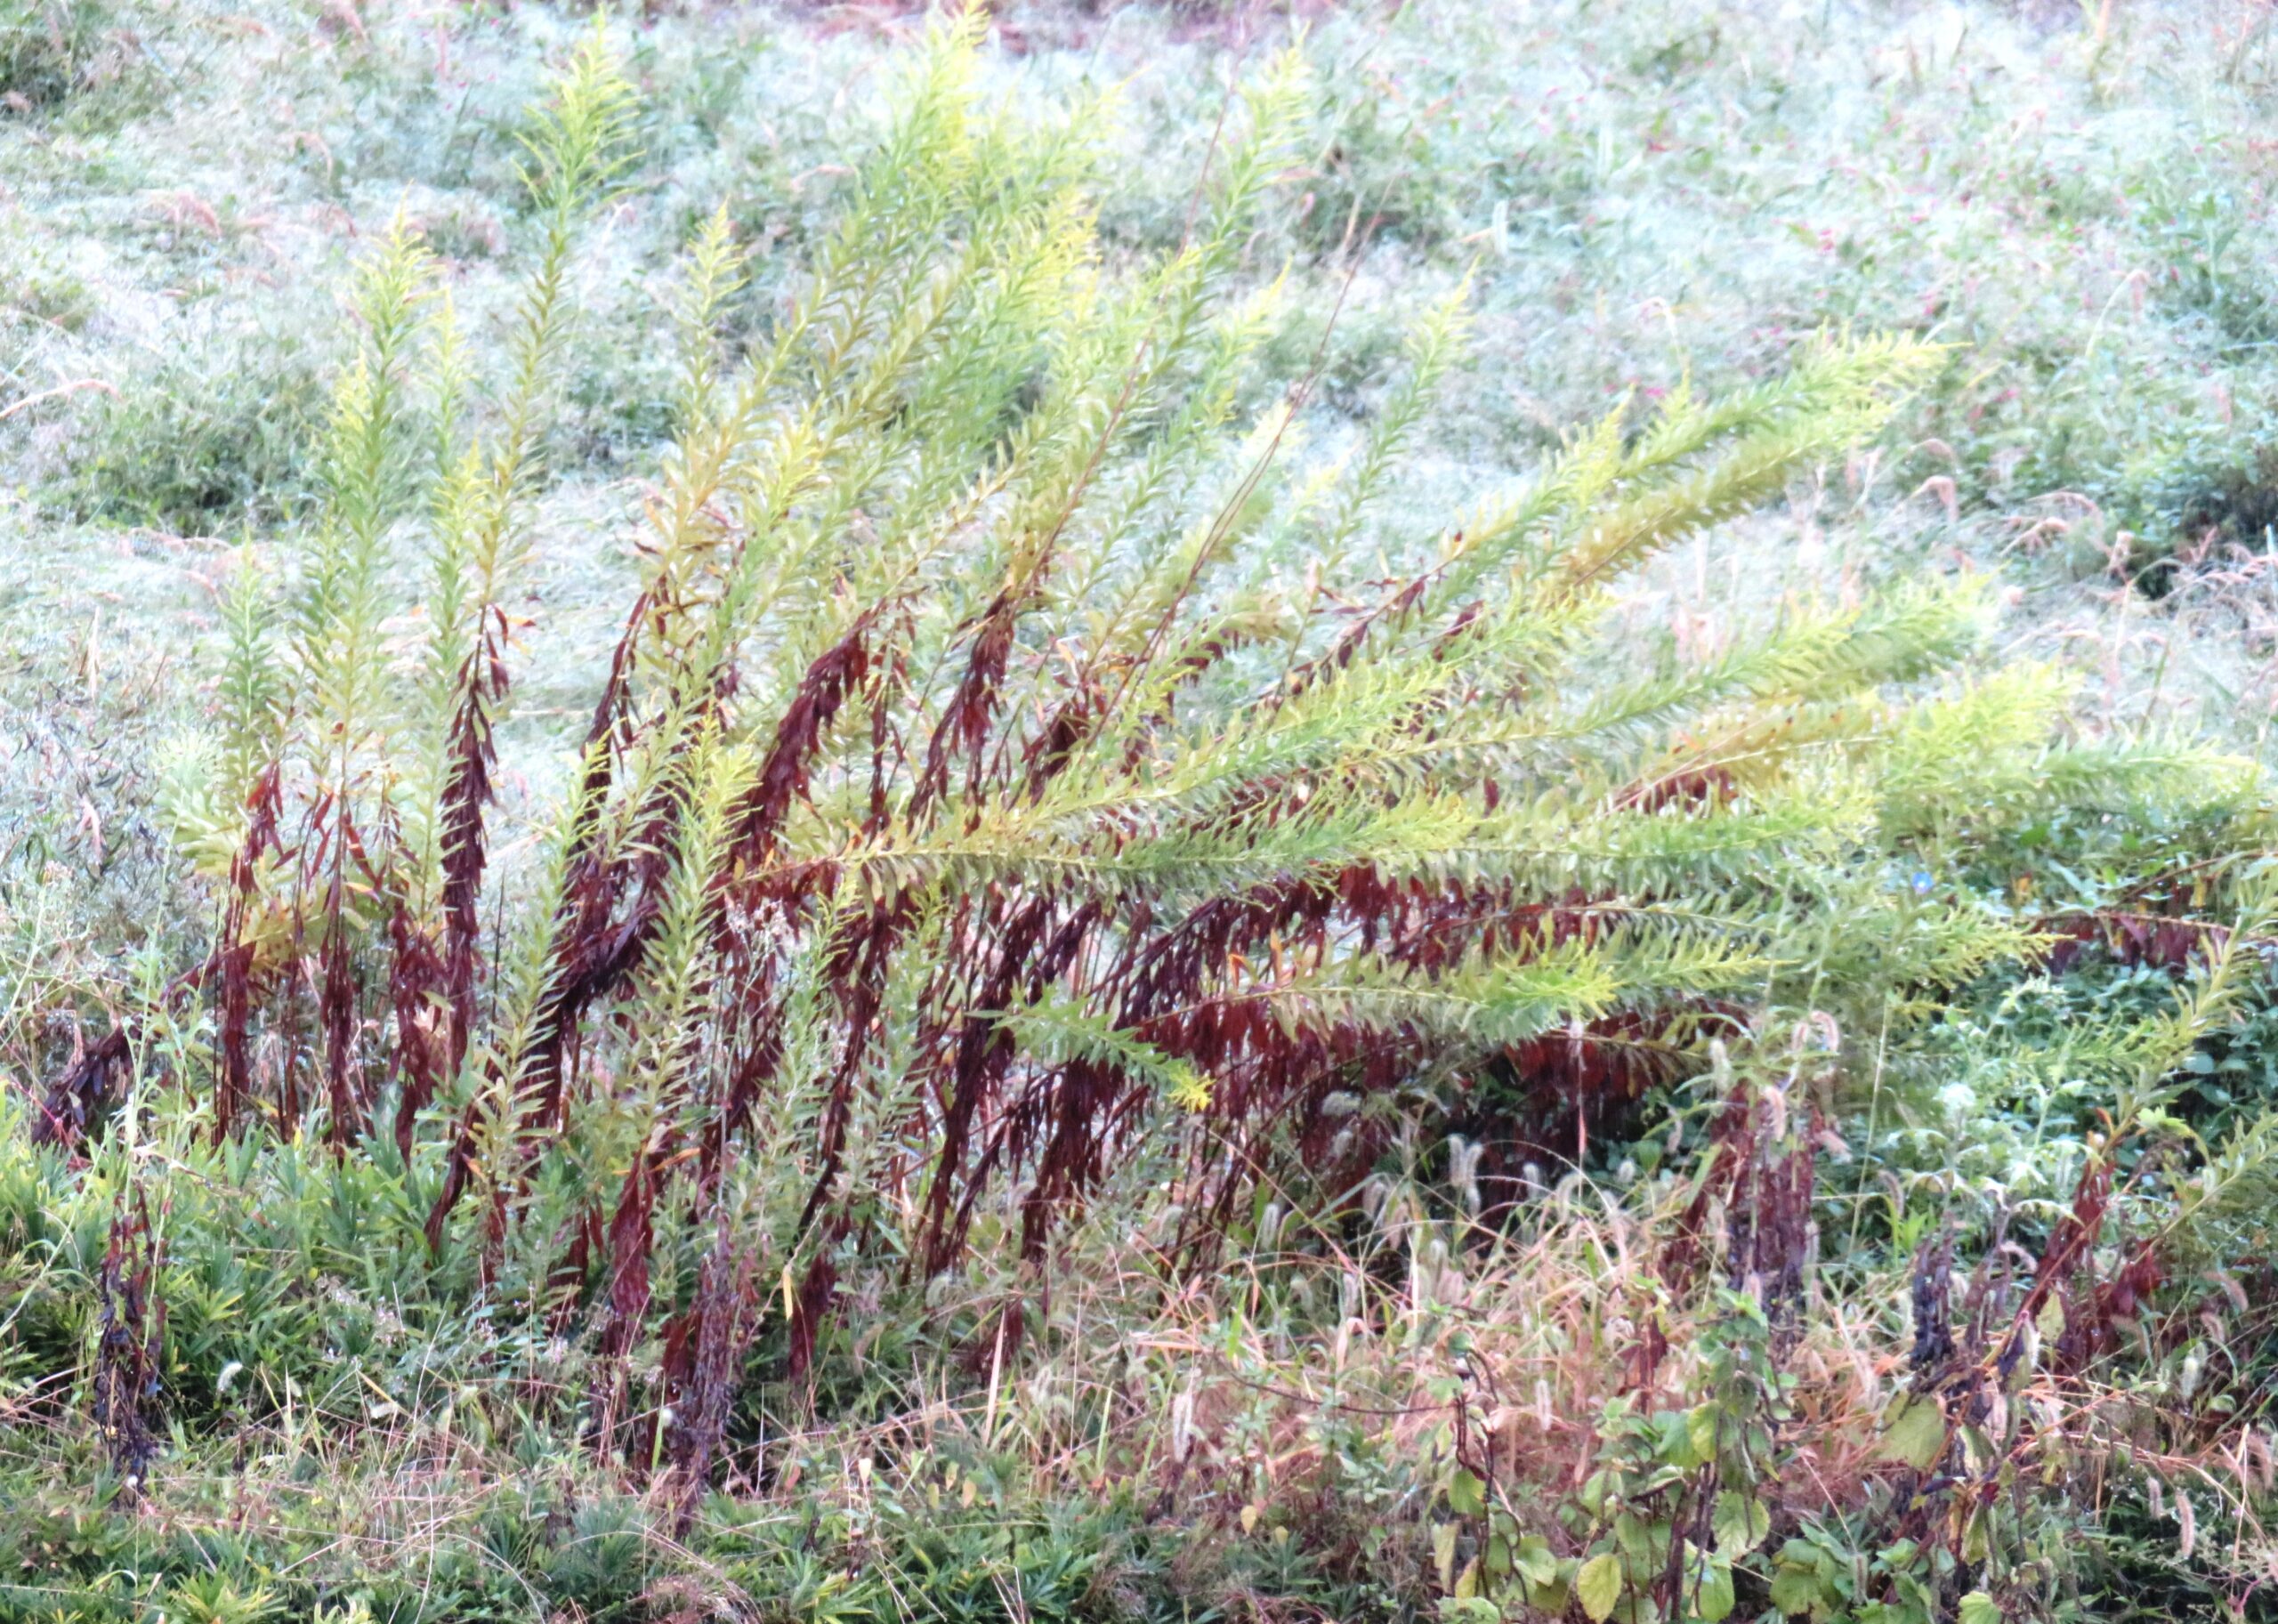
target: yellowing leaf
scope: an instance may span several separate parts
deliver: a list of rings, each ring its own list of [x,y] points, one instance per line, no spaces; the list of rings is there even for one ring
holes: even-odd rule
[[[1985,1561],[1991,1550],[1987,1513],[1982,1507],[1971,1516],[1965,1531],[1962,1555],[1964,1560],[1975,1563]]]
[[[1208,1110],[1214,1096],[1214,1084],[1210,1076],[1182,1060],[1174,1060],[1166,1085],[1171,1103],[1183,1111],[1198,1113]]]
[[[1770,1588],[1770,1598],[1781,1612],[1792,1615],[1810,1612],[1820,1600],[1819,1577],[1814,1570],[1783,1565],[1773,1577]]]
[[[1575,1595],[1593,1624],[1602,1624],[1613,1612],[1620,1600],[1624,1582],[1619,1557],[1607,1552],[1591,1559],[1582,1566],[1574,1581]]]

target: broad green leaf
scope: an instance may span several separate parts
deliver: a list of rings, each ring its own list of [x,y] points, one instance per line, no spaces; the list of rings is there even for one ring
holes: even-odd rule
[[[1885,1455],[1923,1471],[1930,1468],[1944,1450],[1948,1439],[1947,1421],[1943,1410],[1934,1399],[1902,1394],[1886,1413],[1886,1434],[1883,1448]]]
[[[1475,1596],[1450,1596],[1442,1598],[1438,1609],[1441,1624],[1502,1624],[1502,1609],[1490,1598]]]
[[[1735,1588],[1730,1563],[1721,1557],[1709,1559],[1702,1564],[1692,1600],[1693,1615],[1706,1624],[1717,1624],[1733,1612],[1735,1605]]]
[[[1770,1512],[1761,1499],[1727,1490],[1717,1496],[1712,1522],[1717,1551],[1727,1558],[1741,1556],[1758,1547],[1770,1531]]]
[[[1656,1415],[1656,1452],[1664,1467],[1680,1472],[1689,1472],[1701,1464],[1705,1458],[1694,1442],[1692,1413],[1684,1411],[1670,1411]]]
[[[1539,1612],[1554,1618],[1565,1614],[1570,1602],[1570,1586],[1564,1579],[1539,1582],[1530,1580],[1527,1590],[1527,1604]]]
[[[1705,1403],[1692,1410],[1688,1418],[1688,1439],[1694,1455],[1702,1462],[1713,1460],[1717,1453],[1717,1441],[1723,1413],[1721,1406],[1714,1403]]]
[[[1458,1468],[1450,1481],[1447,1491],[1450,1507],[1459,1515],[1477,1515],[1485,1509],[1486,1500],[1484,1486],[1480,1478],[1466,1468]]]
[[[1620,1559],[1613,1553],[1603,1553],[1585,1563],[1575,1579],[1575,1593],[1588,1618],[1595,1624],[1601,1624],[1612,1615],[1621,1596],[1624,1582]]]
[[[2005,1615],[2001,1607],[1983,1590],[1969,1592],[1959,1599],[1958,1610],[1958,1624],[2005,1624]]]
[[[1622,1553],[1636,1566],[1644,1567],[1652,1563],[1652,1533],[1645,1523],[1633,1513],[1624,1510],[1615,1516],[1613,1530],[1615,1539]]]
[[[1559,1579],[1559,1562],[1542,1536],[1528,1533],[1520,1539],[1512,1555],[1516,1570],[1533,1586],[1545,1587],[1556,1584]]]
[[[1790,1538],[1782,1544],[1777,1560],[1783,1565],[1799,1568],[1822,1576],[1832,1573],[1836,1564],[1832,1555],[1819,1545],[1802,1538]]]
[[[1808,1612],[1819,1602],[1821,1588],[1817,1572],[1806,1568],[1782,1566],[1773,1577],[1770,1588],[1770,1599],[1781,1612],[1792,1615]]]

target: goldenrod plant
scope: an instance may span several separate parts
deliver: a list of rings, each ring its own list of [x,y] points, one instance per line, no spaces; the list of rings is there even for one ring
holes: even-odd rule
[[[1947,358],[1917,339],[1823,332],[1754,387],[1620,401],[1524,480],[1443,513],[1407,477],[1468,341],[1469,282],[1413,311],[1395,376],[1353,436],[1317,436],[1321,359],[1273,369],[1287,284],[1251,263],[1280,182],[1304,162],[1316,92],[1302,45],[1260,64],[1229,107],[1175,243],[1110,250],[1095,222],[1110,100],[1006,107],[980,86],[984,18],[957,12],[897,61],[891,117],[755,313],[752,247],[724,206],[697,224],[669,298],[672,436],[637,485],[617,641],[574,725],[521,716],[566,375],[588,313],[580,267],[635,166],[642,109],[606,19],[566,53],[523,140],[529,268],[504,320],[473,325],[408,216],[360,252],[308,513],[237,547],[212,634],[210,728],[170,759],[164,811],[213,908],[211,940],[137,982],[13,1111],[0,1174],[7,1371],[48,1425],[86,1412],[121,1500],[167,1506],[169,1462],[248,1439],[236,1546],[127,1569],[110,1522],[5,1534],[69,1581],[28,1585],[22,1606],[212,1616],[1020,1617],[1350,1616],[1996,1620],[2086,1616],[2139,1535],[2106,1492],[2129,1475],[2226,1517],[2227,1555],[2187,1531],[2177,1571],[2248,1597],[2268,1484],[2266,1324],[2240,1285],[2265,1234],[2272,1119],[2196,1116],[2185,1095],[2254,1012],[2271,924],[2257,772],[2182,737],[2085,734],[2061,671],[2001,657],[1995,585],[1967,570],[1794,587],[1711,640],[1642,638],[1626,607],[1673,552],[1871,446]],[[2080,960],[2145,970],[2159,996],[2075,1009],[2060,1046],[2025,1019]],[[282,1561],[311,1475],[336,1472],[335,1545]],[[2137,890],[2094,908],[2032,877],[2056,862]]]

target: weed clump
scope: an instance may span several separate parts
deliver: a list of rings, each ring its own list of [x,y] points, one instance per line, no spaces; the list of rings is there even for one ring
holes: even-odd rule
[[[0,263],[0,325],[12,341],[23,329],[48,328],[69,335],[81,330],[96,312],[98,302],[95,293],[81,277],[50,256],[20,250]]]
[[[85,93],[120,89],[141,76],[145,62],[140,41],[119,11],[100,0],[0,0],[0,117],[51,112]]]
[[[53,432],[44,456],[56,469],[41,493],[45,506],[68,518],[147,525],[175,535],[230,535],[248,521],[271,521],[303,506],[313,494],[308,447],[327,396],[321,355],[309,341],[287,331],[205,332],[141,359],[119,378],[77,393],[69,418]]]
[[[2112,1483],[2266,1498],[2267,1313],[2242,1281],[2266,1254],[2274,1118],[2193,1079],[2252,1064],[2273,902],[2252,774],[2191,746],[2084,735],[2060,673],[1992,658],[1995,596],[1973,577],[1796,589],[1736,625],[1647,624],[1622,597],[1670,549],[1810,483],[1876,439],[1941,361],[1907,339],[1815,340],[1753,385],[1607,411],[1527,479],[1426,523],[1408,472],[1474,324],[1470,286],[1385,331],[1370,415],[1348,444],[1310,446],[1313,403],[1360,383],[1274,341],[1288,286],[1240,274],[1314,111],[1302,57],[1278,58],[1229,109],[1180,231],[1131,256],[1100,246],[1101,109],[992,110],[974,81],[980,21],[954,18],[905,66],[885,130],[826,193],[764,301],[724,209],[685,244],[673,317],[663,446],[638,491],[618,634],[572,722],[529,738],[534,593],[575,442],[559,417],[608,405],[574,380],[594,227],[631,172],[636,101],[601,24],[569,57],[528,133],[525,271],[502,324],[463,323],[434,246],[401,221],[363,255],[314,447],[283,472],[229,473],[219,499],[106,467],[92,490],[146,493],[145,513],[251,516],[214,618],[208,730],[174,755],[164,811],[211,904],[198,951],[142,957],[104,1030],[70,1033],[0,1136],[0,1289],[12,1395],[182,1539],[123,1561],[126,1507],[71,1514],[47,1491],[0,1532],[104,1609],[370,1616],[1174,1618],[1239,1612],[1415,1618],[2058,1620],[2109,1572],[2076,1534],[2107,1528]],[[2132,995],[2022,994],[2070,944],[2142,974]],[[2245,1594],[2250,1560],[2185,1541],[2177,1586]],[[1724,45],[1712,32],[1643,69],[1680,83]]]

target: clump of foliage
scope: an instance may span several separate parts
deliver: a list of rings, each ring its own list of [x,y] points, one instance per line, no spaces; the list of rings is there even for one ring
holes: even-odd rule
[[[94,0],[8,0],[0,6],[0,116],[54,109],[81,92],[119,85],[141,69],[141,52],[134,33],[115,10]]]
[[[72,517],[148,525],[184,536],[230,535],[253,519],[272,520],[309,498],[309,440],[326,412],[327,387],[313,345],[301,335],[257,331],[206,333],[181,345],[142,357],[115,383],[78,393],[76,411],[53,455],[55,475],[42,494],[48,505]]]
[[[93,313],[96,303],[93,294],[76,274],[28,245],[20,246],[0,267],[0,325],[14,339],[17,327],[44,326],[68,333],[82,327]]]
[[[797,304],[743,366],[715,354],[708,318],[739,271],[716,225],[692,247],[682,432],[649,514],[648,566],[567,794],[500,938],[489,854],[495,741],[512,686],[507,593],[526,547],[546,370],[561,347],[574,231],[619,155],[626,92],[596,52],[579,57],[538,140],[532,179],[545,232],[493,428],[438,455],[470,366],[405,235],[371,262],[359,300],[367,336],[337,395],[318,518],[273,649],[259,599],[240,604],[217,768],[181,815],[231,899],[215,953],[214,1135],[308,1127],[340,1149],[384,1136],[432,1195],[427,1241],[537,1303],[599,1282],[609,1340],[627,1353],[649,1331],[651,1256],[666,1236],[703,1260],[675,1336],[739,1341],[755,1268],[794,1278],[792,1370],[802,1369],[844,1277],[880,1265],[947,1270],[986,1215],[1041,1265],[1057,1217],[1154,1146],[1205,1233],[1275,1151],[1267,1129],[1363,1152],[1329,1102],[1470,1066],[1570,1023],[1635,1017],[1690,1030],[1719,1001],[1842,963],[1858,985],[1954,981],[2016,944],[2014,928],[1893,889],[1894,847],[1927,830],[1955,730],[1980,723],[1984,695],[1888,711],[1874,694],[1965,650],[1978,617],[1967,588],[1797,610],[1762,636],[1696,668],[1620,673],[1592,640],[1610,582],[1665,543],[1773,490],[1801,460],[1848,444],[1922,362],[1903,345],[1830,346],[1752,397],[1674,404],[1637,436],[1609,419],[1535,487],[1439,536],[1374,538],[1363,527],[1460,325],[1451,305],[1419,329],[1407,384],[1350,463],[1291,484],[1279,458],[1296,400],[1234,434],[1224,418],[1260,320],[1215,303],[1261,187],[1289,157],[1297,69],[1263,85],[1183,251],[1110,281],[1087,253],[1082,119],[1038,131],[973,113],[960,38],[933,57]],[[387,658],[404,513],[426,530],[425,645],[401,666]],[[106,1059],[94,1052],[56,1090],[52,1131],[68,1139],[101,1106]],[[717,1401],[691,1369],[666,1399],[683,1416]],[[717,1447],[718,1418],[686,1426],[697,1459]],[[264,1092],[252,1054],[289,1041]],[[1228,1176],[1210,1170],[1226,1133],[1245,1145]],[[753,1143],[783,1159],[745,1184]]]
[[[173,764],[167,812],[217,901],[205,956],[144,971],[107,1034],[75,1037],[0,1165],[9,1377],[44,1418],[67,1424],[44,1371],[72,1370],[114,1509],[10,1530],[95,1608],[425,1617],[522,1605],[666,1617],[701,1583],[787,1616],[865,1616],[917,1595],[943,1617],[1185,1615],[1197,1595],[1442,1617],[1970,1619],[2064,1616],[2095,1580],[2075,1543],[2115,1470],[2195,1484],[2234,1460],[2240,1531],[2269,1485],[2259,1323],[2169,1289],[2252,1257],[2278,1118],[2243,1108],[2197,1137],[2179,1103],[2260,972],[2265,884],[2243,857],[2258,790],[2241,768],[2185,747],[2076,738],[2055,675],[1985,663],[1993,600],[1973,578],[1781,601],[1756,624],[1683,646],[1637,637],[1619,592],[1660,553],[1873,436],[1938,358],[1910,342],[1822,339],[1758,387],[1610,414],[1524,485],[1447,519],[1400,501],[1402,465],[1466,334],[1463,293],[1417,319],[1393,387],[1344,456],[1307,450],[1308,372],[1249,422],[1279,290],[1233,297],[1234,276],[1308,110],[1302,60],[1281,58],[1241,98],[1175,247],[1111,263],[1092,229],[1100,108],[985,112],[968,17],[936,32],[778,308],[725,343],[746,265],[724,212],[686,250],[673,440],[644,494],[623,629],[585,726],[526,803],[505,760],[586,230],[627,166],[634,98],[599,29],[570,58],[527,143],[534,266],[496,343],[465,330],[418,234],[400,224],[364,261],[303,529],[242,559],[223,606],[214,731]],[[2125,913],[2031,877],[2059,860],[2072,872],[2201,873],[2154,998],[2089,1010],[2055,1054],[1985,990]],[[414,1581],[290,1543],[304,1468],[338,1439],[477,1531]],[[263,1544],[118,1565],[119,1518],[166,1494],[166,1431],[257,1454]],[[2037,1204],[1974,1206],[1935,1135],[2014,1108],[2049,1075],[2104,1101],[2096,1135],[2050,1135]],[[377,1550],[436,1522],[384,1492],[325,1514]],[[2169,1402],[2161,1363],[2212,1312],[2225,1342]],[[792,1540],[720,1489],[806,1499]],[[1846,1170],[1852,1135],[1886,1159],[1894,1194]],[[472,1489],[503,1458],[529,1483]]]

